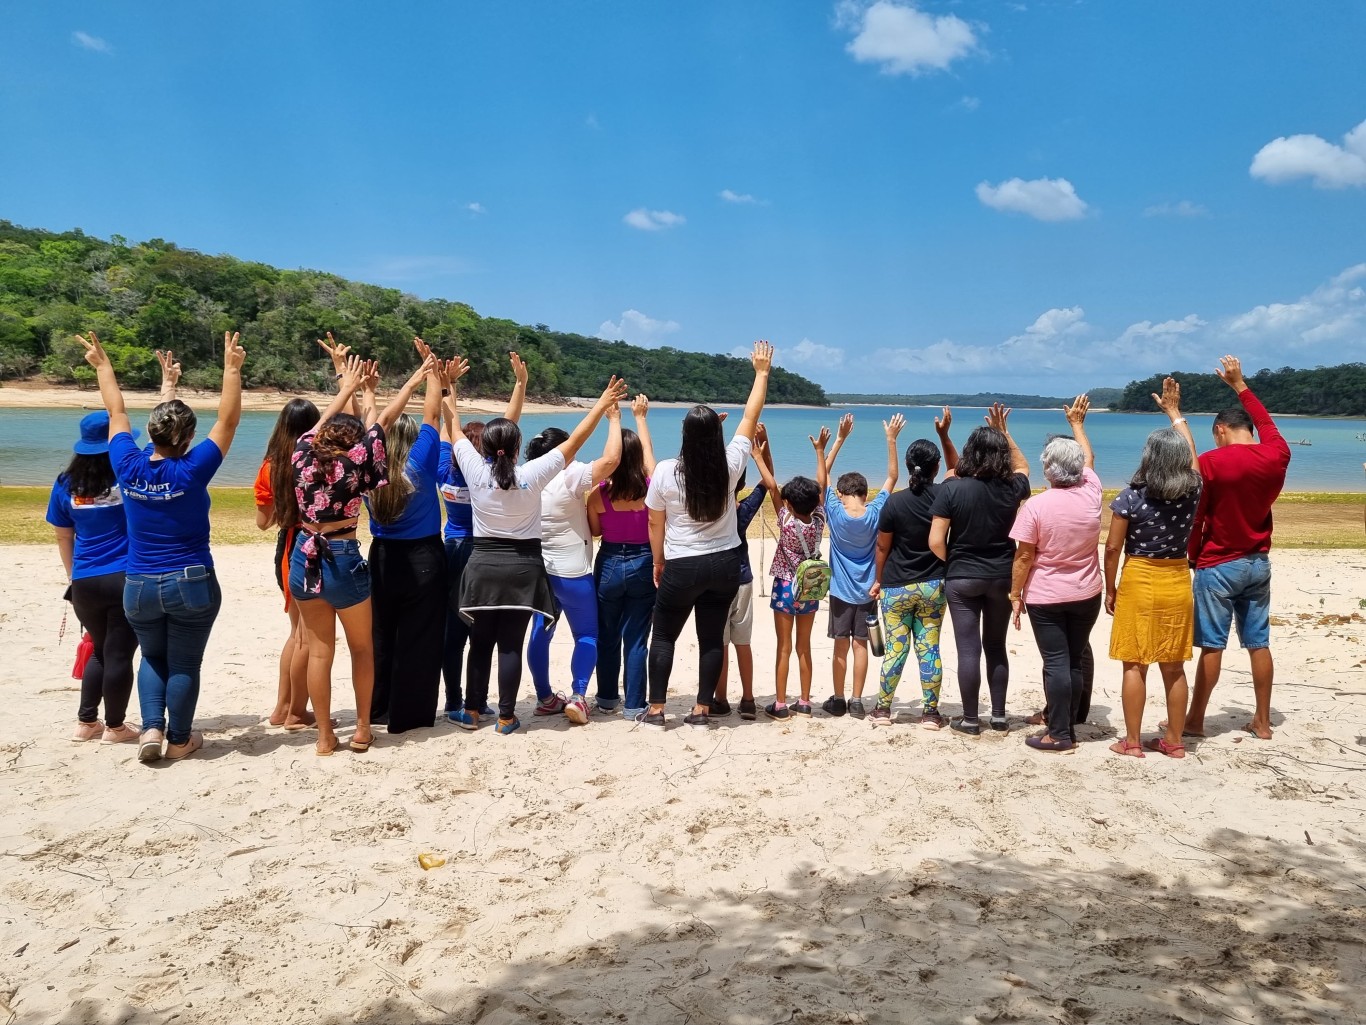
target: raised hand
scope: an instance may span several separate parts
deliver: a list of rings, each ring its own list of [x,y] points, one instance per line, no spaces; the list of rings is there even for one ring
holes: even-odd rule
[[[948,433],[952,422],[952,414],[951,410],[948,406],[944,406],[942,410],[942,415],[934,419],[934,425],[937,433],[942,435]]]
[[[1220,358],[1220,365],[1215,372],[1222,380],[1238,393],[1247,388],[1243,375],[1239,358],[1230,354]]]
[[[720,411],[718,414],[718,421],[723,424],[724,424],[727,419],[729,415],[728,411]]]
[[[414,336],[413,342],[420,359],[425,362],[428,357],[432,356],[432,350],[422,338]]]
[[[831,433],[828,427],[822,426],[817,437],[808,436],[809,440],[817,452],[823,453],[827,447],[831,437]]]
[[[1173,378],[1169,376],[1163,380],[1161,395],[1151,392],[1152,397],[1160,409],[1173,420],[1180,418],[1180,384]]]
[[[445,363],[445,372],[447,381],[451,384],[453,384],[470,371],[470,363],[462,357],[457,356]]]
[[[514,375],[516,383],[524,388],[528,385],[529,371],[526,363],[515,350],[509,353],[510,362]]]
[[[837,436],[841,441],[847,439],[854,427],[854,413],[846,413],[841,416],[838,423]]]
[[[175,360],[172,350],[155,350],[156,356],[161,367],[163,387],[168,386],[173,388],[178,384],[182,371],[181,364]]]
[[[765,424],[762,421],[757,423],[753,442],[753,446],[756,450],[760,448],[768,446],[768,437]]]
[[[647,395],[643,394],[637,394],[632,402],[632,411],[634,418],[638,421],[646,419],[649,409],[649,401]]]
[[[85,360],[90,366],[98,371],[103,366],[108,366],[112,365],[96,334],[93,330],[88,333],[88,338],[79,334],[75,335],[76,340],[80,342],[85,350]]]
[[[1064,407],[1065,416],[1068,423],[1075,427],[1083,424],[1089,408],[1089,397],[1083,394],[1076,397],[1072,404]]]
[[[343,343],[337,343],[330,331],[326,333],[326,342],[322,339],[317,340],[318,345],[329,355],[333,364],[335,373],[339,374],[343,372],[346,359],[351,351],[350,346]]]
[[[754,344],[751,356],[751,363],[757,373],[766,373],[770,371],[772,366],[774,347],[766,340],[758,340]]]
[[[1004,433],[1008,433],[1008,419],[1011,409],[998,402],[991,405],[984,419],[987,425]]]
[[[883,421],[884,431],[888,440],[894,441],[905,426],[905,419],[904,415],[900,413],[895,413],[889,421]]]
[[[358,384],[362,390],[372,393],[376,390],[380,382],[380,372],[378,360],[365,360],[357,356],[348,357],[348,360],[357,359],[361,368],[361,374]]]
[[[599,399],[599,404],[603,405],[605,410],[609,410],[617,406],[627,393],[627,383],[613,375]]]
[[[368,361],[357,355],[350,355],[343,358],[341,363],[342,369],[338,389],[342,392],[353,392],[358,388],[363,386],[373,372],[377,380],[377,365],[372,361]]]
[[[240,333],[224,331],[224,364],[225,370],[241,370],[246,354],[246,350],[240,346]]]

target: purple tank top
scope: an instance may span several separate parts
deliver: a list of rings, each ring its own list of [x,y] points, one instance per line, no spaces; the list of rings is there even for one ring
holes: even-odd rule
[[[600,516],[603,542],[631,544],[649,544],[648,519],[648,510],[644,508],[637,510],[616,510],[612,505],[608,490],[609,482],[604,482],[600,485],[604,509]]]

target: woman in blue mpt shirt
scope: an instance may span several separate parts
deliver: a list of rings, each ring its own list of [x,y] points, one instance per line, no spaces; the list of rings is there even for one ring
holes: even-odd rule
[[[211,557],[208,486],[229,449],[241,417],[241,368],[245,355],[237,333],[225,332],[223,383],[217,419],[206,440],[191,448],[197,422],[194,412],[179,399],[160,403],[150,414],[147,429],[154,451],[147,455],[134,444],[125,404],[111,362],[93,331],[88,337],[76,336],[86,348],[86,360],[96,371],[102,398],[109,415],[109,453],[121,489],[127,518],[129,545],[124,596],[124,611],[144,654],[137,677],[142,726],[138,757],[141,762],[184,758],[203,746],[202,734],[192,729],[204,652],[222,600]]]

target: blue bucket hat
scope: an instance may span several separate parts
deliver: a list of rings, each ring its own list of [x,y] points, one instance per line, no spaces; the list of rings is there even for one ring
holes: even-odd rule
[[[80,440],[73,445],[73,452],[82,455],[95,455],[107,453],[109,448],[108,440],[109,432],[109,415],[107,411],[100,410],[87,414],[80,422]],[[131,435],[135,441],[140,432],[135,428],[131,428]]]

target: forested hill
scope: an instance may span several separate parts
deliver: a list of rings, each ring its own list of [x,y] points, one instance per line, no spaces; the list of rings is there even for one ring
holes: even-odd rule
[[[984,407],[999,402],[1009,407],[1027,409],[1055,409],[1071,403],[1076,396],[1055,397],[1009,393],[979,393],[970,394],[952,393],[932,393],[916,395],[833,393],[828,394],[830,402],[837,405],[858,404],[918,406],[945,406]],[[1121,388],[1096,388],[1088,392],[1092,407],[1104,407],[1121,397]]]
[[[184,383],[192,387],[217,387],[221,379],[221,340],[224,329],[240,330],[249,355],[243,372],[247,386],[318,390],[332,385],[330,366],[315,342],[328,331],[366,356],[379,359],[388,379],[396,380],[416,366],[412,337],[420,335],[442,353],[461,353],[473,366],[464,386],[468,394],[507,394],[514,383],[505,353],[517,349],[530,366],[529,392],[535,397],[596,396],[612,373],[625,377],[631,389],[661,401],[744,402],[753,377],[747,361],[721,355],[637,347],[479,315],[463,303],[414,296],[312,270],[284,270],[223,255],[210,256],[157,239],[134,244],[117,235],[107,242],[78,231],[59,233],[23,228],[0,219],[0,379],[43,373],[58,382],[93,382],[73,334],[94,329],[104,341],[122,381],[129,386],[154,386],[160,377],[153,350],[172,348],[185,365]],[[824,389],[800,376],[774,368],[768,401],[826,405]]]
[[[1306,369],[1283,368],[1275,371],[1263,369],[1246,376],[1247,384],[1271,413],[1341,416],[1366,416],[1366,363],[1356,362],[1337,366]],[[1182,410],[1193,412],[1215,412],[1237,403],[1231,390],[1216,374],[1173,372],[1181,387]],[[1155,408],[1151,394],[1160,392],[1164,375],[1155,375],[1145,380],[1130,382],[1113,408],[1120,410],[1152,412]]]

